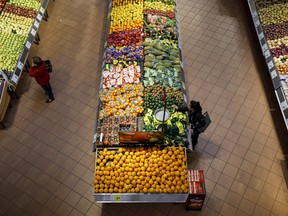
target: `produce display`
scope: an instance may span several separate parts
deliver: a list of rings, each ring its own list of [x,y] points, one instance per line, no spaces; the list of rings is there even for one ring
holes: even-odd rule
[[[171,116],[164,126],[165,136],[164,145],[171,146],[186,145],[185,131],[186,123],[186,115],[181,115],[173,110],[173,106],[184,106],[182,87],[183,80],[182,79],[179,55],[177,32],[173,0],[113,0],[110,19],[109,33],[107,37],[107,44],[105,52],[105,65],[102,71],[102,88],[100,96],[100,102],[98,131],[104,135],[105,139],[100,139],[98,132],[97,145],[100,146],[117,146],[119,143],[119,138],[116,133],[120,131],[118,123],[113,121],[107,127],[107,119],[124,117],[128,119],[135,117],[142,119],[144,126],[138,129],[136,122],[132,127],[126,127],[127,131],[136,131],[143,130],[147,132],[158,131],[163,131],[157,121],[143,121],[146,118],[154,119],[154,112],[158,109],[165,107],[170,112]],[[162,101],[161,96],[164,87],[166,98],[166,102]]]
[[[284,1],[276,1],[265,3],[262,1],[256,1],[256,5],[259,7],[258,12],[268,45],[271,51],[277,70],[280,75],[284,75],[288,74],[287,47],[287,39],[288,33],[287,35],[288,13],[288,4]]]
[[[40,0],[11,0],[6,2],[4,1],[0,1],[0,9],[2,5],[4,7],[0,16],[0,69],[6,73],[8,77],[11,77],[23,48],[32,25],[35,19],[38,10],[40,6]]]
[[[94,192],[97,193],[188,193],[187,168],[185,151],[182,147],[176,148],[159,149],[159,148],[154,147],[152,148],[121,148],[113,150],[109,150],[106,148],[102,149],[97,152],[96,169],[96,173],[94,181]]]
[[[185,147],[187,142],[186,131],[187,117],[184,113],[175,111],[175,106],[185,106],[182,86],[183,82],[180,62],[174,6],[174,0],[112,0],[112,5],[109,30],[102,71],[102,83],[100,95],[99,113],[95,137],[96,149],[94,191],[97,201],[104,194],[119,194],[119,196],[128,196],[132,193],[139,196],[143,193],[156,196],[161,193],[169,194],[169,196],[184,194],[189,192]],[[165,122],[159,121],[159,110],[164,110],[165,106],[169,117]]]

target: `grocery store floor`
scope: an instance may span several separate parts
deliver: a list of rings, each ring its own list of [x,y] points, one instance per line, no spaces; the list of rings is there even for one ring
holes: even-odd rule
[[[35,82],[24,73],[17,89],[20,99],[12,101],[13,107],[6,116],[6,130],[0,130],[0,215],[48,215],[135,216],[156,216],[213,215],[236,216],[253,215],[257,216],[274,215],[288,215],[287,170],[284,145],[287,145],[287,134],[257,42],[244,1],[218,0],[178,0],[187,86],[189,90],[189,98],[198,100],[202,103],[204,111],[209,110],[213,122],[208,131],[201,135],[196,151],[189,155],[189,168],[205,169],[206,176],[207,198],[202,212],[186,212],[182,204],[96,204],[93,195],[94,153],[91,151],[98,93],[104,31],[106,22],[107,1],[99,0],[58,0],[50,2],[48,10],[50,17],[48,22],[42,22],[40,32],[41,42],[40,46],[34,45],[31,55],[39,55],[45,59],[49,58],[53,62],[54,69],[51,82],[56,100],[49,104],[45,103],[46,98],[43,92]]]

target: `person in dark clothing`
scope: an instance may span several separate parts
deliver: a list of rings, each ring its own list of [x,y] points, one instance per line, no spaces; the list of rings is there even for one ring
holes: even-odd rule
[[[199,128],[203,127],[206,124],[204,116],[202,114],[202,107],[201,107],[199,102],[192,100],[189,105],[190,106],[177,108],[177,111],[184,112],[188,112],[188,114],[189,122],[190,126],[188,126],[188,139],[189,145],[192,145],[192,149],[195,150],[195,146],[196,146],[198,142],[198,138],[200,133]],[[192,144],[191,142],[192,140]]]
[[[48,99],[45,103],[49,103],[55,100],[50,83],[50,76],[47,70],[45,62],[39,57],[38,56],[34,56],[32,62],[32,66],[29,71],[29,75],[32,77],[34,77],[36,81],[44,90],[48,97]]]

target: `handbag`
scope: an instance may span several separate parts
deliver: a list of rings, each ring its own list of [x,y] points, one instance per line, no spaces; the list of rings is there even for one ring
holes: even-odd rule
[[[212,122],[208,113],[209,112],[205,112],[203,115],[205,119],[205,125],[203,127],[199,128],[198,129],[199,132],[203,133],[208,127],[211,123]]]
[[[49,59],[44,61],[46,65],[46,68],[49,74],[50,73],[52,72],[52,65],[50,60]]]

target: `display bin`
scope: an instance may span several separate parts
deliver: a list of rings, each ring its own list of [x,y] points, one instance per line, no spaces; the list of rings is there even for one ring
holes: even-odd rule
[[[186,210],[196,210],[201,211],[204,204],[205,199],[206,195],[205,181],[204,176],[204,171],[202,170],[188,170],[189,188],[189,194],[186,203]]]
[[[97,203],[185,203],[188,197],[188,192],[186,193],[131,193],[95,193],[95,191],[94,190],[94,195]],[[101,151],[105,148],[97,148],[96,151],[95,172],[95,178],[96,180],[97,170],[97,161],[99,157],[99,151]],[[185,159],[186,173],[187,169],[187,165],[186,161],[187,161],[186,149],[184,148],[183,148]],[[106,151],[115,151],[117,152],[120,148],[110,148]],[[188,174],[185,182],[188,183]],[[169,151],[169,148],[167,148],[167,151]],[[176,148],[174,149],[178,149],[180,148]]]

